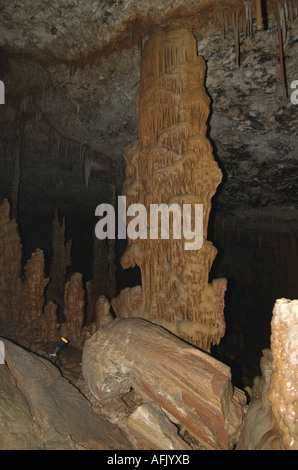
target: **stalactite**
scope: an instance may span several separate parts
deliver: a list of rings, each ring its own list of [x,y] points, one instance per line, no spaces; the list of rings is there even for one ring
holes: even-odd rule
[[[263,24],[262,7],[261,0],[256,0],[256,5],[257,23],[257,28],[258,30],[262,30],[263,28]]]
[[[282,32],[280,18],[280,7],[279,4],[276,8],[276,21],[278,34],[279,50],[279,58],[280,62],[281,76],[283,92],[283,97],[285,98],[289,97],[288,96],[285,71],[284,61],[283,42]]]
[[[118,316],[140,316],[160,324],[181,337],[207,350],[223,336],[225,328],[223,314],[226,280],[217,280],[213,285],[208,284],[209,272],[217,250],[206,238],[211,199],[222,177],[221,172],[212,155],[212,147],[206,137],[206,123],[209,113],[209,100],[204,88],[205,64],[203,58],[197,56],[195,39],[187,29],[168,29],[155,31],[144,46],[141,67],[141,78],[136,105],[138,118],[139,140],[126,148],[125,155],[127,166],[127,179],[122,187],[128,203],[143,202],[148,209],[151,203],[164,203],[191,204],[193,211],[195,204],[203,203],[205,208],[204,223],[204,241],[201,249],[194,252],[184,250],[184,240],[164,240],[148,239],[128,240],[128,247],[121,260],[123,268],[139,265],[142,279],[141,297],[135,289],[122,294],[111,302]]]
[[[239,34],[239,12],[237,8],[234,13],[233,11],[232,21],[233,27],[234,40],[235,48],[235,61],[237,66],[239,67],[240,65],[240,53]]]

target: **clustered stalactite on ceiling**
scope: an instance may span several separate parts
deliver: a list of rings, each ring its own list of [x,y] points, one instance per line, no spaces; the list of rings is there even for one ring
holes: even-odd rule
[[[67,159],[74,156],[81,159],[83,177],[88,190],[91,171],[93,162],[98,161],[104,162],[107,167],[111,166],[111,161],[106,156],[100,155],[86,143],[82,143],[72,136],[70,131],[73,121],[73,114],[80,114],[81,103],[74,103],[73,113],[67,112],[63,126],[59,128],[49,119],[43,111],[44,107],[53,103],[57,96],[63,94],[65,100],[70,101],[67,91],[62,87],[52,84],[48,78],[39,87],[30,88],[30,94],[22,96],[22,92],[10,97],[9,102],[16,110],[16,127],[18,131],[13,149],[14,155],[14,169],[12,191],[12,215],[17,221],[19,192],[22,176],[21,170],[22,150],[22,143],[25,136],[27,123],[31,122],[38,136],[40,121],[47,128],[48,136],[48,149],[56,140],[57,150],[57,158],[63,157]],[[188,25],[196,37],[200,37],[202,25],[207,32],[214,26],[218,29],[222,29],[224,38],[232,32],[235,44],[235,62],[237,66],[241,66],[240,34],[247,38],[253,36],[260,30],[275,26],[277,30],[278,46],[276,54],[280,64],[282,88],[284,98],[288,97],[284,51],[284,45],[287,35],[287,25],[298,16],[298,0],[242,0],[235,1],[233,6],[219,5],[210,7],[211,12],[205,17],[203,13],[196,18],[186,14],[184,23]],[[68,61],[63,59],[62,63],[68,68],[68,72],[70,79],[80,67],[88,70],[89,79],[94,81],[96,74],[92,76],[92,66],[97,64],[102,54],[98,51],[83,58],[72,59]],[[141,45],[140,52],[142,52],[142,44],[145,36],[152,27],[151,23],[147,24],[145,19],[137,26],[129,32],[132,41],[125,42],[127,48],[135,45],[134,37],[138,37]],[[173,22],[179,25],[179,19],[175,18]],[[47,64],[42,64],[45,69]]]
[[[129,245],[121,261],[123,268],[140,266],[142,280],[142,295],[132,295],[130,312],[123,312],[121,295],[111,303],[117,315],[140,316],[162,325],[188,341],[206,350],[210,349],[211,344],[218,344],[225,331],[225,324],[223,314],[226,279],[213,280],[212,284],[208,283],[209,272],[217,251],[207,237],[208,220],[211,208],[211,200],[222,177],[221,172],[213,157],[211,144],[206,137],[206,123],[209,113],[209,99],[204,88],[205,70],[205,60],[197,55],[195,38],[188,29],[175,28],[167,30],[157,29],[150,37],[143,51],[141,67],[141,80],[136,104],[138,117],[139,139],[127,148],[125,155],[127,166],[123,192],[127,199],[127,205],[142,203],[150,214],[150,204],[178,204],[182,211],[183,204],[190,204],[194,223],[195,204],[202,204],[204,208],[203,235],[203,247],[198,250],[184,250],[184,237],[180,239],[147,239],[128,240]]]
[[[278,37],[278,47],[277,56],[279,57],[283,95],[284,99],[288,97],[286,74],[284,59],[284,43],[286,39],[287,31],[287,23],[293,21],[298,15],[298,4],[297,0],[243,0],[239,5],[232,9],[227,7],[223,7],[218,11],[214,21],[222,28],[224,39],[231,29],[234,35],[235,51],[235,64],[240,67],[240,33],[243,33],[245,38],[253,36],[256,32],[267,28],[269,19],[276,25]]]

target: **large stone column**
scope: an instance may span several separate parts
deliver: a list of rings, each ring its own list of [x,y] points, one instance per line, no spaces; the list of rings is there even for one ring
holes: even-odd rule
[[[150,204],[177,204],[182,208],[182,204],[192,204],[192,223],[194,223],[195,204],[204,204],[203,246],[198,250],[185,250],[185,239],[160,239],[144,239],[130,240],[121,262],[124,269],[136,265],[140,267],[142,278],[142,296],[133,289],[125,292],[126,300],[131,297],[131,309],[122,310],[121,294],[112,304],[118,316],[140,316],[163,326],[184,339],[206,350],[210,350],[211,344],[217,344],[226,331],[223,313],[226,279],[221,279],[208,283],[209,273],[217,250],[207,238],[207,230],[212,198],[222,178],[222,174],[213,156],[211,144],[206,137],[206,123],[209,113],[209,99],[204,87],[206,67],[204,59],[197,56],[196,40],[188,29],[158,29],[151,34],[143,49],[141,64],[141,80],[136,103],[139,139],[126,148],[125,157],[127,164],[123,191],[127,204],[143,203],[150,214]],[[150,228],[150,220],[148,215],[148,232]]]

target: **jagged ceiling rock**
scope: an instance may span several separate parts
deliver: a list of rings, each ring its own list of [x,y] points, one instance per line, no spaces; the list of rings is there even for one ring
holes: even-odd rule
[[[25,0],[2,3],[0,23],[1,77],[6,87],[6,105],[1,107],[0,121],[2,133],[2,166],[0,176],[1,198],[10,195],[13,178],[13,159],[19,132],[20,116],[25,120],[20,191],[20,203],[31,211],[53,214],[55,206],[59,205],[63,212],[79,212],[93,214],[97,203],[109,200],[111,180],[114,174],[120,191],[124,175],[123,156],[125,147],[137,134],[137,122],[135,102],[139,79],[140,53],[147,35],[155,25],[183,24],[191,27],[198,41],[198,51],[207,61],[206,88],[212,100],[212,111],[210,121],[210,136],[214,144],[214,153],[224,173],[224,178],[216,197],[218,206],[227,213],[260,210],[261,214],[274,208],[292,218],[297,202],[296,150],[298,107],[282,97],[277,31],[275,22],[271,17],[266,31],[257,31],[254,23],[254,36],[247,38],[240,32],[240,68],[235,63],[235,48],[232,22],[230,17],[229,30],[224,36],[221,26],[226,17],[219,15],[235,6],[243,7],[243,1],[176,0],[166,2],[126,0],[115,1],[67,2],[63,0],[48,2]],[[284,42],[284,51],[288,85],[298,77],[297,54],[297,3],[288,1],[293,7]]]
[[[133,44],[139,44],[144,32],[149,31],[154,24],[167,25],[172,22],[182,21],[198,26],[206,23],[212,16],[215,10],[222,6],[226,8],[239,4],[239,0],[218,1],[204,0],[173,0],[169,2],[157,2],[153,0],[95,0],[86,2],[59,0],[40,2],[36,0],[25,0],[21,2],[13,1],[2,5],[1,12],[1,27],[0,44],[16,52],[25,52],[44,62],[51,61],[63,61],[67,62],[79,59],[84,62],[91,58],[97,60],[104,55],[108,55],[115,49],[122,49]]]

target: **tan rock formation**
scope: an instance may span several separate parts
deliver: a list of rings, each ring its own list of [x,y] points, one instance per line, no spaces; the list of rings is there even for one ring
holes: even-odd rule
[[[0,206],[0,296],[1,300],[0,305],[0,320],[11,319],[18,320],[19,304],[19,297],[21,290],[21,281],[20,277],[21,269],[22,247],[16,221],[10,219],[10,204],[6,198]]]
[[[141,80],[136,104],[138,119],[139,139],[127,148],[125,154],[127,165],[123,193],[127,199],[127,204],[143,203],[149,214],[150,204],[190,204],[192,209],[192,225],[194,221],[195,204],[203,204],[203,244],[200,250],[184,250],[185,239],[145,239],[129,240],[129,245],[121,260],[123,268],[139,265],[142,277],[143,317],[162,325],[188,341],[208,351],[211,345],[219,342],[225,331],[225,323],[223,314],[226,279],[221,279],[208,283],[209,273],[217,250],[207,238],[207,230],[212,198],[222,178],[221,172],[213,157],[211,144],[206,137],[206,123],[209,113],[209,99],[204,88],[205,60],[197,56],[195,39],[188,29],[164,29],[154,31],[144,46],[141,65]],[[115,301],[117,316],[123,316],[120,302]],[[131,305],[129,316],[136,316]],[[148,230],[152,227],[148,221]]]
[[[49,341],[57,341],[61,335],[59,333],[59,325],[57,321],[57,304],[52,301],[48,301],[45,306],[43,313],[32,322],[30,326],[30,332],[35,332],[36,335],[44,340]]]
[[[42,250],[37,249],[28,261],[25,268],[25,277],[22,288],[22,301],[20,315],[19,319],[25,327],[29,328],[34,320],[42,314],[45,301],[44,292],[45,288],[49,281],[49,278],[45,278],[44,267],[44,255]]]
[[[178,434],[178,429],[167,417],[160,407],[155,402],[149,402],[140,406],[132,413],[128,419],[128,427],[137,434],[138,438],[142,438],[149,448],[151,450],[191,450],[191,448]]]
[[[290,450],[298,450],[298,362],[298,300],[290,301],[286,299],[279,299],[275,303],[271,325],[271,347],[273,356],[272,367],[272,375],[268,395],[272,408],[274,428],[278,433],[279,445],[281,449]]]
[[[111,307],[110,303],[107,298],[103,295],[98,297],[98,299],[96,303],[96,330],[100,329],[101,328],[113,320],[113,317],[110,311]]]
[[[298,337],[298,300],[278,299],[275,303],[271,325],[271,350],[264,350],[260,364],[262,376],[255,379],[251,395],[251,400],[237,447],[240,450],[298,450],[298,431],[297,427],[298,401],[297,383],[298,375],[298,359],[297,355]]]
[[[85,294],[82,282],[82,273],[74,273],[66,284],[65,286],[64,301],[65,308],[64,309],[64,313],[66,320],[66,332],[67,336],[73,344],[76,344],[80,336],[83,324],[84,318],[84,298]]]
[[[246,401],[244,393],[232,387],[230,369],[209,355],[193,347],[159,326],[140,318],[116,319],[97,332],[85,342],[82,361],[82,372],[92,394],[103,403],[126,394],[132,387],[145,399],[155,402],[193,435],[205,449],[231,449],[237,440],[243,419],[244,406]]]

